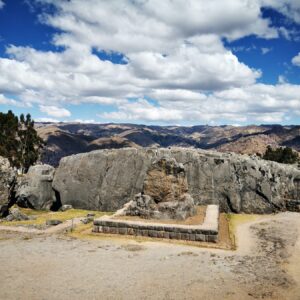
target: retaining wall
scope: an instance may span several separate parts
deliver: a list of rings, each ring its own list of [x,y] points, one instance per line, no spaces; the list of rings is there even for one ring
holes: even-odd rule
[[[195,225],[183,225],[173,224],[151,223],[139,221],[120,220],[113,217],[115,216],[104,216],[98,219],[94,220],[94,225],[93,232],[99,233],[116,234],[124,235],[143,236],[157,238],[197,241],[206,242],[218,242],[219,208],[217,205],[207,205],[206,214],[203,224]]]

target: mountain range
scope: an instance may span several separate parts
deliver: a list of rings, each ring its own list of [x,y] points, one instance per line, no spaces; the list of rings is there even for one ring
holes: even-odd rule
[[[36,128],[40,137],[46,142],[41,158],[42,162],[57,166],[61,158],[65,156],[100,149],[108,149],[130,147],[187,147],[216,150],[222,152],[233,152],[243,154],[263,154],[269,144],[273,147],[288,146],[300,152],[300,125],[292,125],[288,126],[278,125],[262,125],[236,126],[227,125],[221,126],[215,126],[201,125],[188,127],[182,126],[153,126],[130,124],[116,124],[112,123],[106,124],[59,123],[36,123]]]

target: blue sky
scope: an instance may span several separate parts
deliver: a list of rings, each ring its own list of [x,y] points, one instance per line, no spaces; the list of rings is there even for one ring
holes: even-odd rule
[[[203,0],[129,1],[112,1],[0,0],[0,111],[12,110],[17,114],[30,112],[37,121],[93,122],[123,122],[153,124],[179,124],[183,125],[204,124],[218,125],[223,124],[258,124],[267,123],[300,124],[300,2],[295,0],[276,1],[272,0],[213,0],[208,2]]]

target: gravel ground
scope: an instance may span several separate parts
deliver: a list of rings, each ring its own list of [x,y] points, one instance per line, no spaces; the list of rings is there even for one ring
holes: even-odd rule
[[[101,238],[97,240],[79,240],[59,234],[40,236],[28,233],[12,233],[0,231],[0,299],[125,299],[265,299],[300,299],[300,244],[298,238],[300,234],[300,215],[296,213],[283,213],[263,217],[258,220],[240,225],[237,230],[238,251],[230,251],[211,249],[155,242],[138,243],[133,240]]]

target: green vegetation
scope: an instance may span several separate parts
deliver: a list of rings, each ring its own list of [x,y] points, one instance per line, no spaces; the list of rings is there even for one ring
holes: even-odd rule
[[[263,154],[263,159],[277,162],[282,163],[289,164],[293,164],[297,162],[298,160],[298,154],[292,149],[288,147],[280,147],[276,149],[272,149],[272,147],[270,146],[268,146],[264,155]]]
[[[19,118],[13,114],[13,113],[10,109],[7,113],[0,113],[0,155],[9,159],[10,162],[13,167],[21,168],[22,173],[27,172],[30,166],[34,164],[39,158],[39,152],[43,145],[42,139],[38,136],[36,131],[34,127],[34,122],[31,118],[30,114],[26,114],[26,118],[22,113]]]

